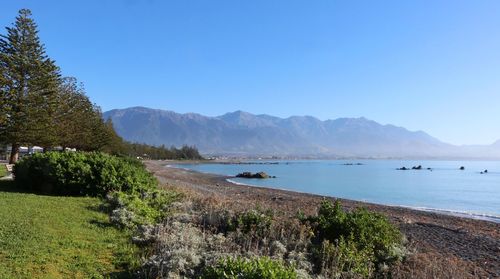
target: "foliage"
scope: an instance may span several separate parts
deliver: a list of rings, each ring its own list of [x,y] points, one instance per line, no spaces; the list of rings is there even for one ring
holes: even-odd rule
[[[351,238],[346,240],[341,236],[339,240],[336,240],[334,244],[327,240],[322,241],[321,249],[317,252],[321,262],[320,273],[327,278],[340,278],[357,277],[361,276],[365,278],[371,277],[374,269],[373,258],[373,252],[369,249],[360,250],[355,244],[355,240]]]
[[[221,260],[214,266],[206,268],[206,269],[201,277],[203,279],[217,279],[221,278],[234,279],[240,278],[251,279],[290,279],[297,278],[297,274],[293,267],[285,266],[282,262],[271,259],[267,257],[261,257],[259,258],[248,259],[240,258],[228,258]]]
[[[108,200],[114,209],[111,216],[111,220],[121,226],[132,228],[141,225],[155,224],[161,222],[166,217],[169,212],[167,209],[171,204],[179,199],[180,195],[174,192],[157,189],[152,189],[147,191],[130,193],[120,192],[115,192],[108,195]]]
[[[151,238],[155,240],[152,246],[151,254],[143,265],[142,272],[145,278],[198,278],[201,268],[208,263],[212,263],[214,259],[226,256],[232,245],[222,234],[214,234],[208,233],[189,223],[181,222],[180,218],[174,216],[168,218],[163,224],[159,224],[153,227],[153,233],[149,232],[140,238],[152,239]]]
[[[6,175],[7,173],[5,166],[6,165],[0,164],[0,178]]]
[[[49,146],[53,144],[56,136],[53,127],[53,119],[57,104],[57,90],[60,78],[59,69],[51,59],[46,55],[45,48],[38,36],[37,26],[31,17],[31,11],[22,8],[12,27],[7,27],[7,35],[0,35],[0,109],[2,113],[0,129],[0,142],[10,142],[13,146],[13,150],[17,151],[21,144]]]
[[[126,193],[142,192],[151,189],[155,189],[157,185],[156,179],[148,172],[144,168],[141,163],[135,160],[121,158],[97,152],[49,152],[45,153],[38,153],[24,158],[15,165],[14,170],[15,177],[18,187],[41,193],[57,195],[84,195],[105,197],[107,193],[118,191],[122,191]]]
[[[270,229],[272,222],[272,216],[271,212],[263,212],[257,209],[258,210],[249,210],[238,214],[233,217],[233,220],[230,219],[229,230],[234,230],[239,229],[242,233],[247,234],[253,232],[262,237]]]
[[[331,201],[324,200],[319,208],[318,215],[308,219],[315,224],[315,233],[317,237],[317,241],[321,243],[326,240],[337,245],[336,250],[342,255],[347,257],[347,261],[352,263],[360,268],[355,269],[364,274],[368,269],[367,260],[371,261],[376,265],[387,263],[400,259],[400,255],[394,253],[397,249],[394,247],[400,247],[402,242],[402,236],[398,229],[389,222],[383,215],[360,208],[356,209],[351,212],[346,212],[342,208],[338,200],[333,205]],[[356,257],[362,255],[361,258]]]
[[[101,111],[99,107],[92,103],[86,95],[82,84],[79,84],[75,78],[71,77],[66,77],[61,80],[58,92],[58,107],[56,117],[54,117],[55,129],[58,135],[56,143],[63,147],[69,147],[87,151],[98,150],[106,150],[107,147],[116,145],[116,134],[112,126],[112,123],[108,123],[103,120]]]
[[[31,17],[31,10],[21,9],[12,27],[7,27],[7,35],[0,35],[0,112],[0,143],[8,143],[12,145],[11,163],[16,163],[20,145],[32,146],[37,145],[49,149],[55,146],[69,147],[87,151],[102,150],[116,143],[116,135],[111,125],[104,122],[100,108],[91,102],[86,95],[82,85],[78,84],[75,78],[61,78],[59,69],[54,62],[46,55],[45,48],[38,35],[37,25]]]
[[[145,144],[123,142],[121,148],[121,153],[129,156],[136,157],[141,157],[146,159],[161,160],[165,159],[176,160],[201,160],[205,159],[199,154],[199,152],[196,147],[193,147],[185,145],[180,148],[172,147],[168,148],[163,145],[158,147]]]
[[[137,247],[130,242],[130,235],[128,231],[115,229],[109,222],[107,214],[98,211],[101,202],[98,198],[80,197],[56,197],[14,192],[18,190],[11,181],[0,181],[0,278],[102,278],[120,275],[122,279],[130,275],[128,271],[136,268],[139,264],[137,260],[139,256]]]

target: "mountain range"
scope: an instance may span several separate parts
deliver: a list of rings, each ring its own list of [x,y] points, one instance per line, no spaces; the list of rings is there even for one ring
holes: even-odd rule
[[[281,118],[268,115],[255,115],[247,112],[237,111],[214,117],[193,113],[182,114],[170,111],[140,107],[111,110],[103,113],[105,119],[111,118],[118,134],[128,141],[154,145],[179,146],[186,144],[196,146],[203,154],[247,157],[252,156],[286,156],[324,158],[467,158],[500,159],[500,140],[491,145],[458,146],[442,142],[422,131],[412,131],[392,125],[383,125],[365,118],[341,118],[323,121],[310,116],[296,116]]]

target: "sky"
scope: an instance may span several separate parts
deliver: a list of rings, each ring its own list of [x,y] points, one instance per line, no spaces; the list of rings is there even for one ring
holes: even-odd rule
[[[236,0],[219,1],[191,0],[164,1],[156,0],[111,0],[50,1],[1,0],[0,27],[11,26],[20,8],[31,9],[48,54],[60,67],[63,75],[75,77],[84,84],[89,97],[104,110],[140,106],[215,116],[236,110],[286,117],[293,115],[311,115],[323,120],[344,117],[365,117],[383,124],[394,124],[412,130],[422,130],[443,141],[455,144],[490,144],[500,138],[500,1],[490,0],[467,1],[457,0],[358,1]]]

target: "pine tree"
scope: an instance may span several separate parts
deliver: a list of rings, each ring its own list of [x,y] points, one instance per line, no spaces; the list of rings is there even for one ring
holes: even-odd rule
[[[64,77],[60,86],[58,94],[58,109],[56,113],[55,119],[57,134],[57,144],[63,147],[68,147],[80,149],[87,149],[88,144],[91,140],[91,126],[89,123],[94,117],[94,106],[85,94],[83,86],[77,82],[76,78],[72,77]]]
[[[0,35],[0,68],[1,72],[0,85],[0,110],[2,114],[0,134],[0,140],[12,144],[10,163],[16,163],[20,145],[40,145],[46,147],[52,146],[56,140],[56,131],[54,127],[54,117],[57,110],[57,91],[60,80],[59,69],[51,59],[46,55],[45,48],[38,36],[37,25],[31,17],[31,10],[21,9],[12,27],[6,27],[7,35]]]

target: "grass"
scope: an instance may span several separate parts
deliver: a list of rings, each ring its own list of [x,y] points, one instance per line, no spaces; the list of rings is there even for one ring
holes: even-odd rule
[[[5,177],[3,176],[7,175],[7,173],[6,168],[4,164],[0,164],[0,177]]]
[[[77,197],[65,197],[45,196],[16,192],[11,181],[0,181],[0,278],[129,278],[128,267],[134,267],[137,252],[137,248],[130,243],[130,235],[125,231],[121,231],[111,226],[108,215],[98,210],[101,201],[97,198]]]

